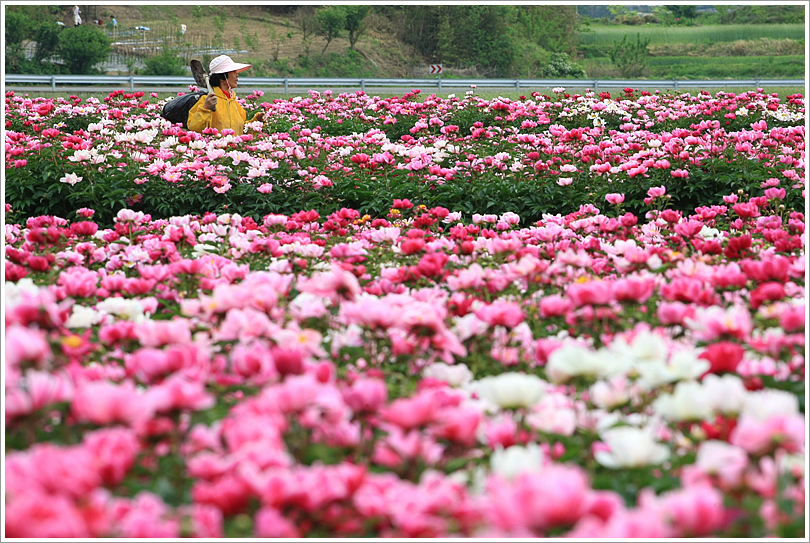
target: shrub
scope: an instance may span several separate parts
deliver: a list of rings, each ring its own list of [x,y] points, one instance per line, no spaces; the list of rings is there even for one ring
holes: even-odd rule
[[[143,71],[144,75],[180,76],[189,74],[184,62],[172,49],[166,48],[160,54],[147,58],[144,62],[146,66]]]
[[[642,39],[638,33],[636,43],[629,42],[626,35],[624,35],[621,42],[615,42],[609,53],[610,60],[619,70],[623,77],[639,77],[649,65],[649,55],[648,46],[650,41],[649,37]]]
[[[93,73],[93,67],[97,64],[107,60],[111,51],[111,40],[102,30],[95,28],[91,25],[83,25],[76,27],[64,29],[60,34],[58,52],[62,58],[72,74],[88,74]]]
[[[541,71],[540,76],[543,78],[583,78],[587,77],[583,68],[579,65],[570,62],[570,58],[564,53],[553,53],[548,63]]]

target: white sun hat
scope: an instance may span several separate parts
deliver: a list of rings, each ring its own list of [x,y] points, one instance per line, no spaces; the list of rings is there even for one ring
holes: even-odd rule
[[[236,63],[228,55],[220,55],[211,60],[209,67],[209,75],[227,73],[232,71],[241,72],[250,68],[251,64]]]

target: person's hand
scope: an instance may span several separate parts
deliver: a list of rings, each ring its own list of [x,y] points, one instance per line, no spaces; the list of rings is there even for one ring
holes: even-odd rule
[[[266,112],[262,111],[262,112],[257,113],[255,117],[255,120],[260,122],[264,122],[266,117]]]
[[[214,111],[218,101],[217,96],[213,93],[209,93],[206,97],[203,107],[207,110]]]

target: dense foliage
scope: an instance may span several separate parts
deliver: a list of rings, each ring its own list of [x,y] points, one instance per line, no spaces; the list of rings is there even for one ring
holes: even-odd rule
[[[248,110],[267,109],[270,121],[247,135],[187,132],[156,117],[161,104],[139,93],[114,92],[104,100],[66,101],[6,94],[4,260],[5,536],[22,538],[331,537],[449,538],[806,538],[805,432],[806,245],[804,100],[799,94],[781,101],[760,91],[712,95],[641,93],[569,95],[557,88],[552,98],[536,94],[518,101],[407,95],[388,99],[327,92],[264,104],[257,92],[244,101]]]

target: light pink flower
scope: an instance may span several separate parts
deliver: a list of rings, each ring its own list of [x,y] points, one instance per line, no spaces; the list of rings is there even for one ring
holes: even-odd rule
[[[440,411],[437,418],[437,422],[432,425],[431,433],[436,437],[458,443],[466,447],[470,447],[474,445],[476,441],[476,431],[482,419],[482,413],[478,409],[459,407],[457,408],[447,408]]]
[[[647,192],[648,196],[651,198],[656,198],[664,196],[666,193],[666,187],[662,185],[657,187],[650,187]]]
[[[376,441],[372,458],[372,462],[391,468],[397,467],[410,460],[423,460],[429,465],[433,465],[441,459],[444,448],[433,440],[430,436],[423,435],[420,431],[416,430],[405,431],[395,426],[389,428],[387,436]]]
[[[560,316],[564,316],[572,309],[573,305],[572,301],[567,298],[557,294],[554,294],[543,297],[540,301],[540,312],[542,317],[547,318]]]
[[[531,530],[538,534],[555,527],[571,525],[577,522],[587,510],[590,490],[584,471],[576,466],[549,464],[538,472],[525,472],[519,475],[514,482],[508,483],[497,477],[488,478],[485,496],[488,502],[486,509],[486,516],[495,527],[510,531],[522,528]]]
[[[68,402],[72,400],[74,391],[73,382],[65,372],[53,373],[28,369],[19,383],[24,386],[20,388],[9,389],[7,384],[6,396],[6,419],[15,416],[30,413],[52,404],[62,402]]]
[[[608,281],[593,280],[582,283],[575,283],[570,285],[566,292],[567,296],[575,306],[592,305],[604,305],[609,303],[613,298],[613,283]]]
[[[388,394],[387,387],[384,381],[378,379],[360,378],[352,383],[350,387],[343,390],[343,397],[347,405],[356,413],[368,412],[373,413],[383,406],[387,400]]]
[[[127,538],[177,538],[180,534],[180,526],[177,520],[169,517],[169,508],[159,497],[148,491],[141,491],[130,503],[124,514],[117,521],[115,526],[118,537]]]
[[[150,402],[146,400],[146,395],[138,392],[131,381],[125,381],[119,385],[103,380],[101,381],[90,381],[77,384],[71,407],[73,413],[80,422],[90,422],[100,425],[105,425],[117,422],[128,424],[132,424],[148,420],[155,411]]]
[[[800,413],[793,415],[775,415],[761,421],[752,416],[742,416],[735,427],[730,436],[730,443],[744,449],[753,455],[765,454],[778,447],[792,453],[804,450],[805,426],[805,419]]]
[[[254,518],[254,536],[264,538],[299,538],[301,534],[295,524],[281,513],[278,509],[271,507],[262,507],[256,514]]]
[[[691,329],[695,338],[704,341],[714,341],[724,336],[728,336],[743,340],[753,331],[753,323],[749,311],[743,307],[733,306],[725,308],[714,305],[706,308],[696,308],[694,317],[687,317],[683,320],[687,327]]]
[[[165,413],[174,410],[205,410],[216,404],[215,396],[207,392],[204,383],[191,380],[181,374],[175,373],[161,383],[153,386],[147,391],[147,398],[157,412]]]
[[[82,514],[74,501],[61,494],[51,494],[46,492],[28,491],[15,496],[7,501],[5,507],[5,536],[11,538],[32,538],[37,539],[60,538],[76,538],[89,539],[92,535]]]
[[[99,429],[85,435],[83,442],[86,449],[91,452],[95,459],[100,476],[106,485],[114,486],[120,483],[134,464],[136,456],[141,448],[138,437],[132,430],[124,428]]]
[[[522,322],[525,318],[524,312],[517,303],[505,301],[494,301],[493,303],[485,305],[475,310],[475,314],[477,317],[491,326],[503,326],[510,329],[515,327]]]
[[[388,407],[383,410],[382,415],[384,419],[404,429],[414,428],[428,424],[437,420],[438,408],[435,403],[433,396],[428,393],[420,393],[413,397],[407,398],[400,398],[391,403]]]
[[[704,442],[699,446],[695,462],[695,466],[707,474],[717,475],[723,488],[735,488],[742,484],[744,472],[748,464],[748,455],[743,448],[719,440],[710,440]]]
[[[697,485],[667,492],[658,497],[660,509],[672,528],[674,537],[704,537],[709,536],[724,526],[726,521],[726,514],[723,503],[723,494],[717,489],[709,485]]]

